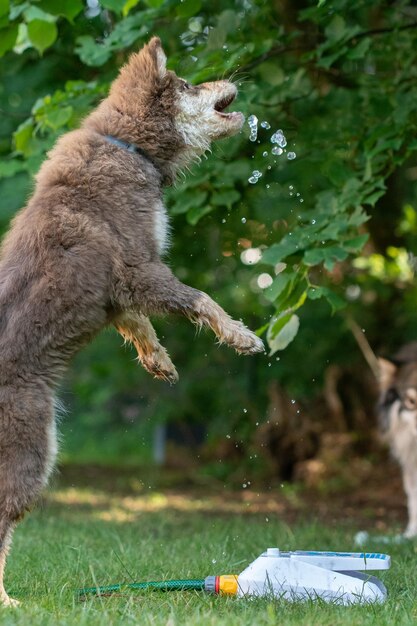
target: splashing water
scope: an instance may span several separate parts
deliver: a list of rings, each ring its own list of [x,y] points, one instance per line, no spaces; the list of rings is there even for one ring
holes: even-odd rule
[[[256,184],[261,177],[262,177],[262,173],[258,170],[254,170],[248,180],[248,182],[252,184]]]
[[[275,146],[274,146],[271,151],[274,155],[278,156],[282,154],[283,154],[283,149],[281,147]]]
[[[270,141],[273,143],[277,143],[281,148],[285,148],[286,144],[287,146],[287,141],[283,132],[281,129],[278,129],[271,137]]]
[[[262,121],[260,125],[261,125],[262,128],[269,130],[271,128],[270,124],[266,121]]]
[[[287,153],[287,159],[290,160],[294,160],[296,157],[296,153],[292,151],[291,151]]]
[[[258,123],[258,118],[254,115],[250,115],[247,121],[250,129],[250,133],[249,140],[253,142],[257,141],[257,133],[258,127],[257,129]]]

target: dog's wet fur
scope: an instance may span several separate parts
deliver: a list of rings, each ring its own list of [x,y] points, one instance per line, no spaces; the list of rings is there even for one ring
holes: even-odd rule
[[[408,510],[408,524],[404,534],[409,538],[417,536],[417,342],[412,342],[403,346],[391,359],[379,358],[380,380],[380,395],[378,407],[379,425],[383,437],[390,447],[392,453],[401,466],[404,488],[407,496]]]
[[[239,131],[244,120],[241,113],[224,111],[236,95],[236,86],[225,80],[193,86],[166,69],[166,58],[158,38],[153,38],[139,53],[133,54],[112,85],[108,96],[78,129],[61,137],[40,169],[34,193],[27,205],[15,218],[2,246],[0,257],[0,601],[5,605],[16,605],[3,588],[4,567],[13,529],[26,510],[30,508],[45,485],[54,463],[57,449],[54,416],[54,391],[71,357],[106,326],[113,325],[125,339],[133,343],[143,366],[153,375],[171,383],[177,381],[177,373],[166,351],[159,343],[148,316],[172,313],[184,315],[197,325],[211,327],[219,340],[245,354],[263,351],[262,341],[240,322],[232,320],[208,295],[181,283],[161,259],[168,245],[168,220],[163,202],[163,187],[172,183],[177,173],[208,150],[212,141],[230,136]]]

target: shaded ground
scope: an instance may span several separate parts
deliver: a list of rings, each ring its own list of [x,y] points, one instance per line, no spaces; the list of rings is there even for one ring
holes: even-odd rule
[[[159,471],[140,468],[115,468],[99,466],[63,466],[54,479],[54,489],[46,493],[45,497],[51,505],[71,504],[76,507],[95,509],[95,515],[104,520],[133,521],[140,513],[161,511],[168,509],[175,511],[199,511],[209,515],[269,515],[288,523],[316,520],[328,524],[336,523],[384,532],[391,529],[399,531],[405,526],[407,514],[405,497],[402,486],[400,471],[392,461],[372,465],[364,464],[351,475],[350,481],[338,483],[333,480],[313,488],[298,484],[266,484],[243,483],[240,488],[231,489],[220,481],[203,479],[192,472],[188,475],[172,470]]]

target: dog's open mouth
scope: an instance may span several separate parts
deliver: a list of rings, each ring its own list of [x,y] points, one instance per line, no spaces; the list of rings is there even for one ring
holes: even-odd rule
[[[235,98],[235,94],[231,94],[229,95],[224,97],[217,101],[214,106],[214,110],[220,115],[223,117],[230,117],[236,114],[234,113],[236,112],[231,112],[227,113],[223,111],[233,102]]]

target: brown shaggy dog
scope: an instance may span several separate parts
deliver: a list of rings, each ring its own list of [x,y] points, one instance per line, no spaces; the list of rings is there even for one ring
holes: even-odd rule
[[[166,58],[157,37],[138,53],[132,56],[113,84],[109,95],[85,121],[80,129],[67,134],[60,139],[39,172],[35,191],[27,206],[16,217],[1,250],[0,263],[0,603],[15,604],[2,587],[4,567],[13,528],[45,485],[56,455],[56,441],[53,404],[54,390],[70,358],[107,325],[113,324],[126,339],[133,342],[144,367],[158,377],[175,383],[178,374],[164,349],[159,343],[147,315],[179,313],[198,324],[210,327],[219,339],[242,353],[250,354],[263,350],[263,343],[240,322],[232,320],[209,296],[178,281],[160,258],[167,245],[168,220],[162,199],[164,185],[172,183],[178,170],[207,150],[212,140],[233,135],[243,124],[243,114],[223,112],[236,96],[236,89],[228,80],[192,86],[166,69]]]

